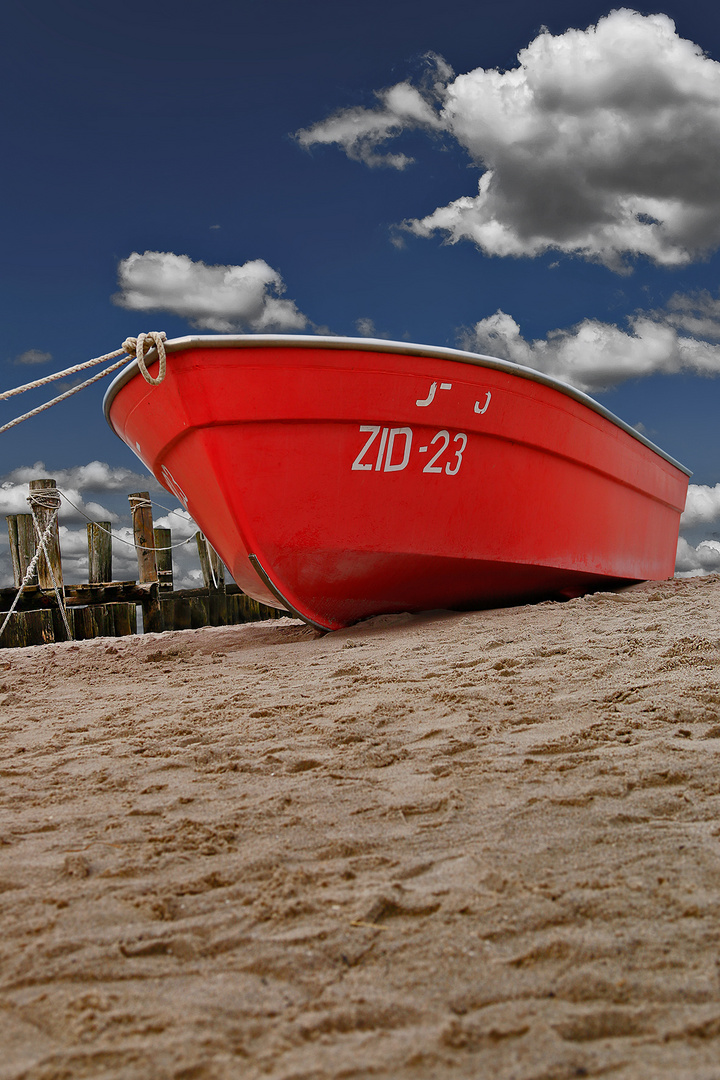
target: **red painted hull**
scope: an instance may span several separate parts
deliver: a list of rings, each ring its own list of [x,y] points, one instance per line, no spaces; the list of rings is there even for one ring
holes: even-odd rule
[[[375,614],[438,608],[479,608],[560,595],[575,595],[624,582],[667,578],[673,575],[680,514],[684,506],[689,474],[684,469],[581,394],[524,368],[467,354],[360,340],[246,337],[181,339],[168,344],[168,374],[160,386],[147,385],[133,364],[113,383],[105,399],[109,424],[168,490],[178,494],[244,591],[261,602],[284,606],[316,625],[332,630]]]

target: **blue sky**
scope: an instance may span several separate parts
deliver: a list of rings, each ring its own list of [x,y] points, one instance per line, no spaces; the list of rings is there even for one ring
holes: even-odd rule
[[[7,0],[3,16],[4,60],[2,247],[2,387],[10,387],[114,349],[141,330],[304,330],[463,346],[532,364],[579,385],[692,469],[695,493],[678,567],[685,571],[720,568],[720,462],[717,451],[720,344],[720,7],[708,0],[620,10],[590,2],[375,2],[126,0],[121,6],[86,0]],[[42,461],[49,476],[62,471],[68,490],[122,519],[124,494],[141,483],[136,461],[104,424],[101,384],[0,437],[0,510],[13,512],[28,468]],[[0,424],[39,402],[38,394],[0,404]],[[65,512],[71,533],[81,519]]]

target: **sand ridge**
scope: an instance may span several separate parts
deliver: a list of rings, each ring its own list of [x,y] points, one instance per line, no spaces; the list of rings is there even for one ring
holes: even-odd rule
[[[292,620],[0,652],[0,1080],[57,1080],[74,1077],[309,1080],[344,1077],[552,1080],[597,1076],[718,1080],[720,1073],[720,578],[714,577],[639,586],[571,601],[484,612],[388,616],[325,637]]]

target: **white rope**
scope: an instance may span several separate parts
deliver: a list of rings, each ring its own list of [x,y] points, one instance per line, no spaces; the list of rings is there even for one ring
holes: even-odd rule
[[[207,555],[210,572],[212,579],[214,588],[218,589],[218,582],[216,576],[212,557],[215,553],[209,542],[203,533],[201,535],[205,544]]]
[[[134,518],[135,511],[142,509],[152,509],[152,503],[149,498],[147,499],[141,497],[129,496],[132,500],[131,507],[131,512]]]
[[[64,592],[58,585],[45,541],[49,538],[49,530],[42,531],[35,512],[36,507],[53,510],[49,525],[54,525],[58,517],[61,501],[58,493],[46,491],[35,493],[28,497],[38,542],[37,551],[41,549],[44,554],[61,616],[66,630],[68,640],[71,640],[73,636],[68,622]]]
[[[162,551],[174,550],[184,546],[193,541],[195,537],[195,533],[186,539],[176,544],[165,547],[145,547],[141,545],[137,545],[132,541],[126,540],[118,534],[107,529],[84,513],[81,508],[74,504],[64,492],[60,491],[60,493],[67,503],[73,507],[87,521],[93,524],[104,533],[109,536],[114,540],[136,549]],[[170,514],[175,514],[183,519],[186,523],[188,519],[161,504],[148,501],[147,505],[151,506],[156,505]],[[145,501],[143,500],[137,504],[142,506]]]
[[[151,385],[158,385],[164,380],[166,372],[166,354],[164,344],[166,337],[165,332],[152,332],[138,334],[137,338],[127,338],[122,347],[128,351],[127,346],[133,344],[137,363],[145,381]],[[159,369],[157,379],[150,376],[145,363],[145,348],[148,341],[152,342],[158,353]]]
[[[123,359],[107,368],[107,369],[73,388],[38,407],[20,416],[0,427],[0,434],[16,426],[22,422],[35,416],[58,403],[88,387],[93,383],[105,377],[127,363],[127,355]]]
[[[127,363],[127,356],[136,358],[142,377],[151,385],[157,385],[165,379],[166,370],[165,333],[152,331],[128,338],[123,343],[122,348],[64,370],[4,392],[0,392],[0,401],[48,384],[59,379],[70,376],[94,366],[122,356],[120,360],[112,364],[103,371],[42,405],[20,416],[0,427],[0,434],[29,419],[82,390],[115,371]],[[160,366],[157,379],[149,375],[145,359],[145,353],[148,343],[157,349]]]
[[[34,575],[39,560],[43,551],[47,555],[45,544],[51,533],[56,521],[59,509],[59,502],[46,528],[40,539],[36,552],[31,561],[11,607],[6,616],[0,629],[0,637],[1,637],[15,611],[25,589]],[[37,529],[37,521],[33,512],[33,518]],[[72,637],[68,627],[68,637]],[[64,624],[67,626],[67,619]]]
[[[136,549],[159,551],[171,551],[193,542],[198,532],[179,543],[165,547],[148,547],[128,541],[104,527],[100,523],[94,522],[59,489],[36,491],[27,500],[30,505],[37,539],[37,548],[11,606],[0,628],[0,639],[16,610],[25,588],[31,582],[42,554],[44,554],[50,573],[57,602],[69,640],[73,637],[68,620],[65,599],[56,580],[46,545],[58,517],[62,498],[87,520],[111,538]],[[35,506],[52,510],[52,515],[45,530],[41,531],[35,512]],[[132,514],[137,509],[158,505],[169,514],[178,514],[178,512],[147,499],[139,498],[132,505]],[[217,583],[214,570],[210,561],[211,572],[216,589]],[[204,535],[200,533],[208,548],[208,557],[210,554],[210,546]],[[126,363],[124,358],[120,364]],[[149,377],[147,381],[154,382]]]
[[[8,399],[32,389],[38,388],[65,377],[71,376],[90,367],[114,358],[122,353],[124,358],[122,362],[127,362],[126,358],[127,354],[124,347],[120,349],[53,374],[4,392],[0,392],[0,401]]]

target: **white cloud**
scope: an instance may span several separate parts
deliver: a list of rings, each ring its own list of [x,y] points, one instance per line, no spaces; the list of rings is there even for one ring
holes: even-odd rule
[[[179,508],[159,518],[154,523],[156,527],[165,528],[170,528],[173,532],[173,539],[174,543],[179,543],[185,539],[192,538],[198,530],[198,526],[189,514],[187,510]]]
[[[357,333],[360,337],[364,337],[378,339],[387,339],[389,335],[385,332],[381,332],[376,326],[374,320],[370,317],[361,317],[356,320],[355,325]]]
[[[412,161],[404,153],[377,152],[391,138],[416,128],[452,136],[482,171],[477,195],[465,195],[425,216],[407,221],[403,227],[421,237],[440,232],[452,243],[467,238],[489,255],[535,256],[549,249],[577,254],[621,271],[628,256],[645,256],[661,265],[683,265],[720,246],[720,65],[704,55],[699,46],[678,36],[671,18],[623,9],[613,11],[594,26],[554,36],[544,29],[518,56],[518,66],[508,71],[478,68],[451,80],[451,71],[437,62],[438,77],[432,88],[402,83],[381,92],[377,109],[347,109],[297,134],[302,146],[336,142],[353,158],[403,169]]]
[[[668,323],[693,336],[720,340],[720,298],[714,297],[706,290],[691,294],[674,294],[668,302],[664,317]]]
[[[60,489],[73,488],[79,491],[106,492],[132,492],[136,490],[160,490],[160,486],[152,475],[145,473],[139,473],[125,467],[111,467],[106,463],[95,460],[87,464],[64,469],[49,468],[41,460],[32,465],[18,467],[0,478],[0,485],[9,484],[27,484],[32,480],[42,477],[52,477]]]
[[[695,548],[683,537],[679,537],[676,562],[676,575],[681,577],[686,576],[696,576],[720,571],[720,542],[713,540],[703,540]]]
[[[12,362],[17,365],[35,365],[46,364],[52,360],[52,353],[46,352],[36,349],[29,349],[16,356]]]
[[[688,490],[686,506],[681,519],[681,529],[690,529],[700,525],[704,525],[720,520],[720,483],[712,487],[705,485],[694,485],[690,484]]]
[[[30,512],[27,500],[29,480],[52,475],[63,497],[59,517],[64,576],[68,583],[86,582],[88,573],[86,520],[111,522],[113,537],[113,574],[116,581],[137,579],[137,560],[133,540],[127,497],[130,492],[146,490],[170,511],[155,519],[154,525],[171,529],[173,546],[192,536],[198,528],[186,511],[178,506],[173,510],[174,498],[164,491],[151,475],[97,461],[67,469],[48,469],[41,460],[30,466],[18,467],[0,478],[0,516]],[[194,544],[173,551],[176,587],[187,588],[197,586],[198,557]],[[12,585],[13,580],[7,536],[4,530],[0,534],[0,587]],[[111,506],[87,496],[106,496]],[[155,514],[163,513],[162,507],[155,501]]]
[[[63,522],[95,521],[102,520],[114,522],[118,520],[117,514],[95,501],[85,501],[79,490],[65,485],[60,489],[67,498],[62,500],[58,519]],[[0,484],[0,516],[30,513],[27,482],[16,484],[6,481]]]
[[[147,251],[142,254],[135,252],[118,264],[119,291],[112,300],[121,307],[137,311],[165,311],[188,319],[194,327],[227,333],[245,330],[259,332],[304,330],[309,324],[308,318],[300,312],[293,301],[281,298],[285,288],[281,275],[260,258],[241,265],[208,265],[200,261],[194,262],[188,256],[165,252]]]
[[[375,93],[381,105],[373,110],[359,107],[339,111],[326,120],[296,134],[297,141],[305,148],[321,144],[336,144],[342,147],[350,158],[361,161],[370,166],[381,166],[403,169],[415,160],[402,153],[378,152],[378,148],[403,131],[419,128],[439,132],[446,127],[436,108],[437,98],[444,93],[444,84],[454,73],[443,59],[433,54],[428,54],[426,76],[420,88],[414,87],[407,81]]]
[[[174,579],[175,588],[194,588],[203,584],[196,545],[192,542],[197,526],[185,511],[178,507],[177,511],[156,519],[155,526],[169,528],[172,532]],[[95,520],[110,520],[112,528],[112,559],[114,580],[136,580],[139,573],[132,528],[121,521],[117,515],[100,506],[83,502],[78,492],[72,492],[79,507]],[[88,578],[87,532],[85,518],[71,510],[68,514],[61,511],[61,523],[59,529],[64,581],[69,584],[86,582]],[[13,577],[7,533],[3,531],[0,535],[0,587],[13,586]],[[26,488],[17,489],[14,500],[8,499],[8,490],[0,487],[0,513],[27,513],[29,508],[25,500]],[[81,528],[71,527],[80,523]],[[125,515],[125,520],[129,522],[129,515]]]
[[[528,340],[523,337],[519,326],[512,316],[500,310],[459,333],[462,347],[536,369],[586,391],[600,391],[629,379],[657,373],[668,374],[687,372],[708,376],[720,373],[720,345],[682,333],[682,320],[676,312],[684,300],[687,309],[692,309],[692,297],[676,297],[674,310],[642,312],[630,317],[628,331],[614,325],[589,318],[570,328],[551,330],[545,339]],[[720,310],[717,300],[714,307]]]
[[[373,319],[369,317],[361,317],[356,320],[356,329],[359,335],[363,337],[375,338],[377,334]]]

